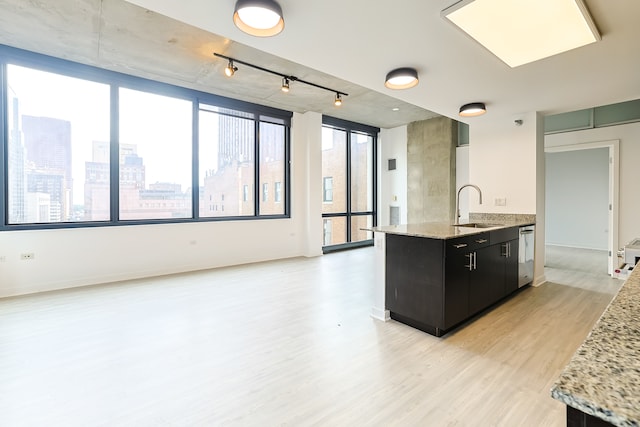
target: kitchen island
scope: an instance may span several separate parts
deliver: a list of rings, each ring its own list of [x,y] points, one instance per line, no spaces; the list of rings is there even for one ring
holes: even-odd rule
[[[613,426],[640,426],[640,267],[636,267],[563,371],[551,390],[552,397],[567,405],[567,425],[581,427],[615,425]]]
[[[520,226],[529,225],[533,221],[512,221],[500,224],[478,222],[457,226],[441,222],[378,227],[372,231],[384,234],[384,304],[391,318],[439,337],[461,323],[518,290],[518,238]]]

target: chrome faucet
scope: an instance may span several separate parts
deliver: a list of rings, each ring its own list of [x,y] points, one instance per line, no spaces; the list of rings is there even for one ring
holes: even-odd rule
[[[459,225],[459,219],[461,215],[460,212],[459,206],[460,194],[461,190],[465,188],[466,187],[472,187],[476,189],[478,191],[479,195],[479,204],[482,204],[482,194],[481,190],[478,186],[471,184],[465,184],[458,189],[457,193],[455,210],[456,214],[454,225]]]

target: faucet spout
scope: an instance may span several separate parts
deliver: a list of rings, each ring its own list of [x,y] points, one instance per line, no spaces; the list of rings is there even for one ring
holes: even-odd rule
[[[481,190],[477,185],[471,184],[465,184],[460,187],[457,192],[456,203],[455,209],[456,215],[454,223],[454,225],[459,225],[459,220],[460,216],[461,216],[459,207],[460,203],[460,194],[462,190],[463,189],[467,187],[472,187],[476,189],[478,191],[479,195],[479,204],[482,204],[482,194]]]

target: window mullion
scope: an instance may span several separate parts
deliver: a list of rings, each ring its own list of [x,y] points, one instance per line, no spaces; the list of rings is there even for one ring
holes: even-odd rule
[[[346,199],[346,216],[345,216],[347,235],[347,242],[352,242],[351,217],[351,180],[352,176],[351,171],[351,133],[349,130],[345,130],[346,134]]]
[[[110,110],[111,114],[110,129],[110,207],[110,222],[115,224],[119,222],[119,197],[120,179],[119,174],[120,170],[119,141],[119,87],[115,84],[110,84]]]
[[[193,122],[192,123],[192,219],[198,219],[200,215],[199,209],[200,201],[199,172],[199,164],[198,160],[199,156],[199,101],[197,98],[193,100],[192,117]]]
[[[9,224],[7,216],[8,208],[8,190],[9,186],[7,181],[8,179],[8,159],[9,155],[8,150],[8,144],[4,143],[0,152],[0,194],[4,195],[0,199],[0,230]],[[0,68],[0,135],[2,135],[3,141],[8,141],[9,136],[8,129],[8,98],[6,71],[6,63],[1,63]]]
[[[259,127],[260,121],[254,119],[254,216],[260,216],[260,197],[261,193],[260,182],[260,136]]]

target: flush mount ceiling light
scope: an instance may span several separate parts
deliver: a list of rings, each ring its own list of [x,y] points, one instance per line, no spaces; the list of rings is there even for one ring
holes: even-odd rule
[[[459,115],[463,117],[473,117],[481,115],[486,113],[486,108],[484,103],[478,102],[466,104],[461,107],[460,106]]]
[[[458,27],[512,68],[571,50],[601,40],[600,35],[582,0],[543,0],[529,1],[521,0],[515,1],[493,0],[463,0],[442,11],[441,15]]]
[[[260,37],[267,37],[279,34],[284,28],[284,22],[282,10],[278,3],[273,0],[237,0],[235,7],[233,18],[234,23],[239,29],[248,34]]]
[[[416,70],[412,68],[399,68],[391,71],[386,75],[385,82],[385,87],[392,89],[405,89],[413,87],[417,85],[419,81],[418,78],[418,74]]]

